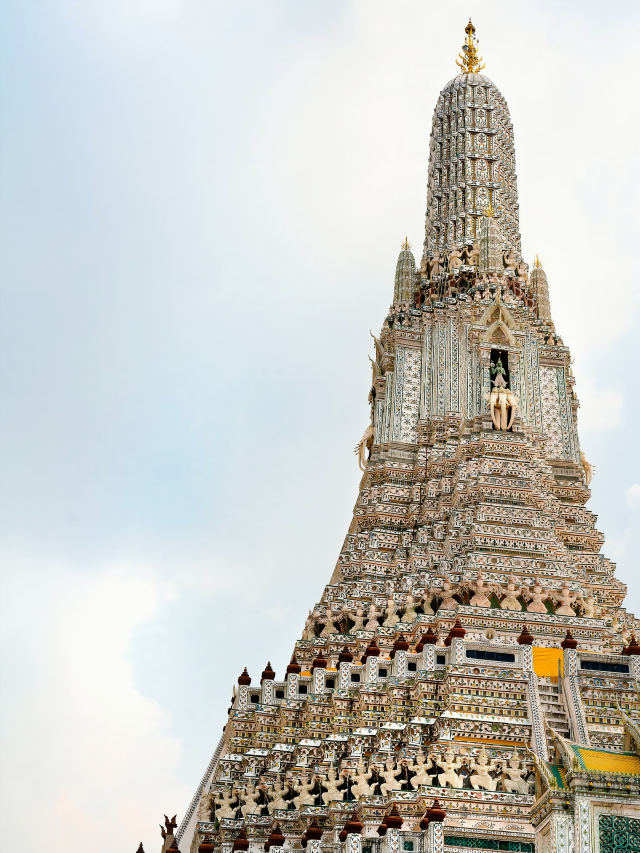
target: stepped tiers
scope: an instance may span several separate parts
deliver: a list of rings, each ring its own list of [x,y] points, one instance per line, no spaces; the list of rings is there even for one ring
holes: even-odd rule
[[[473,25],[467,25],[461,72],[438,98],[431,143],[425,251],[419,270],[405,238],[396,269],[392,306],[375,341],[369,397],[371,420],[356,450],[363,474],[351,524],[329,584],[307,618],[285,674],[266,666],[259,681],[242,666],[221,740],[175,836],[169,820],[162,849],[233,851],[305,848],[316,853],[389,853],[476,849],[588,853],[640,849],[640,647],[635,639],[640,623],[622,607],[626,589],[601,551],[603,539],[587,506],[592,470],[581,452],[577,428],[578,407],[569,351],[553,325],[547,278],[537,258],[530,275],[521,257],[512,130],[505,101],[491,81],[481,75]]]

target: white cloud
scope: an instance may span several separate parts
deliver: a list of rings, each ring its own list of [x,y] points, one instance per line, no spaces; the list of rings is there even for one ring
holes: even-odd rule
[[[5,560],[2,630],[4,693],[13,700],[5,705],[3,724],[3,805],[12,818],[3,829],[6,846],[29,853],[39,853],[44,843],[53,852],[84,853],[89,849],[101,853],[136,848],[142,831],[158,824],[158,799],[167,804],[186,801],[188,795],[176,781],[175,771],[181,752],[181,742],[169,733],[169,716],[156,702],[137,691],[127,653],[134,629],[158,615],[158,608],[175,594],[171,588],[155,580],[150,572],[139,568],[117,567],[93,573],[53,569],[47,572]]]
[[[640,509],[640,484],[634,484],[628,488],[625,492],[625,499],[627,506],[631,509]]]

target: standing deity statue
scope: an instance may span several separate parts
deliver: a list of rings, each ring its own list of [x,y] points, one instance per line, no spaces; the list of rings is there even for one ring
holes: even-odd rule
[[[422,609],[424,614],[429,615],[434,615],[434,611],[432,607],[432,603],[435,595],[435,591],[429,586],[425,586],[425,589],[422,598]]]
[[[496,790],[498,779],[491,776],[490,773],[496,770],[497,766],[495,761],[488,758],[485,747],[483,746],[478,756],[478,761],[472,760],[469,766],[471,770],[476,770],[475,774],[470,776],[470,782],[472,786],[476,790],[480,788],[485,790],[494,791]]]
[[[208,791],[203,791],[198,807],[197,815],[198,821],[211,821],[211,813],[214,802],[214,796],[212,792]]]
[[[364,630],[364,611],[362,605],[358,604],[356,607],[355,611],[351,611],[350,614],[354,620],[354,624],[348,633],[355,634],[357,631]]]
[[[383,796],[387,796],[392,791],[400,790],[401,786],[400,782],[397,781],[397,777],[403,772],[401,767],[395,768],[395,762],[393,758],[388,758],[383,769],[381,766],[379,773],[385,780],[385,782],[381,784],[380,789]]]
[[[484,574],[480,571],[478,571],[475,586],[475,593],[470,602],[471,606],[487,607],[491,607],[491,602],[486,593],[484,582]]]
[[[432,279],[436,276],[440,275],[444,271],[445,257],[441,256],[439,251],[436,247],[434,250],[433,256],[427,263],[427,267],[429,278]]]
[[[565,583],[564,585],[559,596],[558,596],[561,606],[556,608],[556,615],[576,616],[575,611],[572,606],[576,598],[570,592],[568,587]]]
[[[463,764],[458,757],[454,755],[451,746],[444,754],[440,760],[436,762],[444,771],[438,775],[438,780],[441,787],[449,787],[457,789],[462,788],[463,784],[463,777],[458,775],[457,771],[462,768]]]
[[[542,588],[537,577],[532,592],[526,594],[526,598],[530,600],[530,602],[527,606],[527,612],[544,613],[548,613],[547,608],[543,602],[548,598],[548,592]]]
[[[394,627],[400,620],[396,613],[397,609],[397,605],[393,598],[389,598],[387,604],[387,608],[385,609],[385,613],[387,617],[383,623],[383,627]]]
[[[319,617],[319,621],[324,624],[324,626],[320,636],[325,637],[332,635],[330,634],[338,633],[337,629],[334,624],[334,617],[331,605],[327,606],[325,617]]]
[[[451,584],[447,577],[445,577],[441,594],[442,598],[440,606],[440,609],[451,610],[457,609],[459,603],[453,596],[459,591],[458,587]]]
[[[309,641],[314,639],[315,635],[314,629],[315,623],[315,619],[310,610],[309,614],[306,620],[302,635],[302,639]]]
[[[510,793],[518,793],[527,794],[527,785],[522,777],[526,771],[526,767],[520,767],[521,759],[514,747],[513,757],[502,767],[508,778],[503,781],[504,790]]]
[[[376,630],[379,626],[377,610],[375,604],[371,601],[367,614],[368,620],[365,626],[365,630],[372,631]]]
[[[224,789],[220,798],[215,798],[214,802],[218,807],[216,810],[216,817],[226,819],[234,819],[237,809],[237,799],[231,789]],[[232,807],[232,802],[235,805]]]
[[[431,785],[434,774],[426,771],[434,766],[430,757],[427,764],[427,759],[422,749],[420,749],[413,764],[409,765],[409,769],[415,774],[410,781],[411,786],[416,789],[421,785]]]
[[[296,809],[300,810],[303,805],[314,805],[315,797],[310,792],[316,787],[316,778],[308,774],[301,777],[298,783],[293,785],[294,790],[299,793],[293,800]]]
[[[242,814],[246,819],[247,815],[258,813],[259,809],[258,802],[262,795],[261,790],[257,789],[252,781],[248,781],[244,789],[240,790],[241,798],[244,802],[240,809]]]
[[[325,805],[334,801],[342,801],[343,797],[343,792],[338,790],[338,786],[343,783],[343,780],[337,777],[335,770],[332,766],[328,768],[327,780],[321,782],[326,791],[322,795],[322,800]]]
[[[500,608],[517,611],[522,611],[522,605],[518,598],[521,594],[521,590],[516,588],[514,576],[509,576],[509,578],[506,590],[503,590],[504,596],[500,604]]]
[[[272,790],[268,794],[270,801],[268,807],[269,814],[273,814],[275,810],[288,809],[288,802],[283,798],[290,789],[288,787],[283,786],[279,779],[275,780]]]
[[[410,591],[406,594],[405,610],[402,617],[402,621],[406,623],[410,623],[415,621],[417,617],[417,613],[416,609],[417,605],[415,600]]]
[[[517,263],[515,255],[510,249],[506,249],[508,250],[503,251],[503,263],[505,270],[513,272],[515,274],[517,270]]]
[[[373,775],[373,770],[367,771],[364,763],[361,759],[358,763],[356,771],[352,776],[354,782],[351,787],[351,793],[357,798],[370,796],[371,788],[369,781]]]
[[[454,245],[451,249],[448,260],[449,271],[453,273],[457,273],[459,269],[463,262],[462,259],[462,252],[458,247]]]

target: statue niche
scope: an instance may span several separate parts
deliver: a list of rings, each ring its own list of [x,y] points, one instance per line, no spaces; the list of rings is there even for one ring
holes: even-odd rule
[[[510,389],[510,382],[508,354],[505,350],[492,349],[491,354],[490,367],[491,379],[493,387],[487,398],[493,425],[496,430],[510,430],[518,407],[518,399]]]

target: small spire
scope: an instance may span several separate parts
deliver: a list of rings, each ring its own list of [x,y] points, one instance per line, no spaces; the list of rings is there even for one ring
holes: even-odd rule
[[[137,853],[144,853],[144,850],[142,842],[140,842],[139,846],[136,852]]]
[[[405,235],[405,240],[402,245],[401,248],[404,250],[410,250],[411,248],[411,244],[409,244],[408,239]]]
[[[542,265],[537,254],[534,262],[534,266],[536,269],[542,267]]]
[[[456,60],[456,64],[462,69],[464,73],[477,73],[482,70],[486,65],[480,64],[483,58],[478,56],[477,45],[478,41],[474,34],[476,30],[470,19],[468,24],[465,29],[467,36],[466,41],[462,48],[463,53],[458,56],[464,61],[461,63]]]

